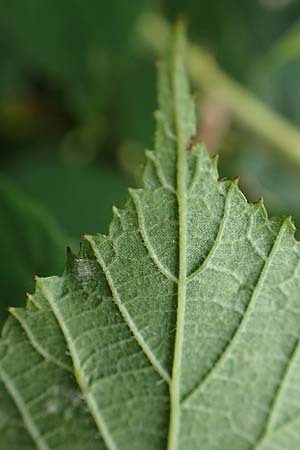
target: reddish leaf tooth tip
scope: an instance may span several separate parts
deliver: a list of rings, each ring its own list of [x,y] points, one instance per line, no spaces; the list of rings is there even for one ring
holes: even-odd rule
[[[261,198],[260,196],[256,203],[259,205],[264,205],[264,199],[261,195]]]
[[[31,294],[27,292],[25,295],[26,295],[27,300],[31,300],[32,296]]]
[[[204,143],[204,142],[198,135],[194,135],[192,136],[191,136],[190,140],[186,148],[187,153],[188,152],[192,152],[195,146],[198,145],[203,145]]]
[[[236,176],[235,178],[234,176],[233,182],[236,184],[238,184],[240,180],[240,176]]]
[[[38,282],[40,278],[38,275],[34,275],[33,278],[35,282]]]

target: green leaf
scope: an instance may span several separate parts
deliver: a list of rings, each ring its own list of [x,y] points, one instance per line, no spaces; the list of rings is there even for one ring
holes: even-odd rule
[[[11,164],[4,167],[5,173],[12,177],[20,189],[37,202],[46,206],[60,225],[72,239],[77,240],[85,233],[106,232],[111,218],[111,203],[122,204],[126,196],[126,190],[129,180],[121,171],[107,164],[103,163],[95,167],[72,167],[65,165],[53,158],[46,158],[45,153],[49,149],[45,148],[41,155],[34,153],[31,157],[19,158],[18,163]],[[64,251],[62,245],[60,250]]]
[[[0,20],[0,39],[3,48],[2,57],[6,73],[11,66],[12,77],[16,78],[16,67],[27,75],[30,68],[34,75],[38,75],[64,90],[65,104],[81,120],[87,120],[90,114],[102,113],[106,106],[112,100],[106,98],[106,91],[110,90],[107,84],[103,90],[107,77],[107,61],[112,67],[108,70],[111,77],[116,75],[113,70],[124,68],[124,61],[130,50],[130,37],[131,31],[138,16],[149,4],[149,0],[141,0],[137,3],[129,3],[125,0],[115,0],[111,2],[100,2],[96,0],[90,0],[88,7],[79,1],[69,0],[62,2],[58,0],[46,0],[42,3],[38,0],[28,0],[26,4],[13,0],[9,2],[2,2]],[[17,85],[27,80],[23,77]],[[1,74],[4,82],[8,79]],[[156,3],[152,0],[150,4]]]
[[[250,450],[297,449],[300,442],[299,338],[300,334],[300,246],[293,238],[294,229],[289,218],[268,219],[263,203],[249,204],[238,188],[237,181],[217,181],[216,160],[210,159],[202,144],[195,143],[195,114],[184,71],[184,38],[179,26],[166,64],[160,64],[159,89],[159,111],[157,115],[156,150],[148,153],[143,189],[129,190],[129,198],[123,210],[115,209],[108,236],[86,236],[79,255],[69,254],[64,276],[36,280],[36,293],[28,299],[27,309],[11,309],[12,316],[4,328],[0,348],[0,375],[3,383],[1,413],[5,417],[15,416],[17,409],[26,427],[18,433],[18,439],[32,439],[32,448],[46,449],[173,450]],[[3,450],[12,448],[3,426]]]
[[[71,240],[66,237],[48,210],[16,188],[13,182],[4,176],[0,176],[0,242],[1,252],[0,269],[1,273],[0,288],[1,294],[0,303],[1,307],[0,314],[0,329],[5,319],[5,308],[15,302],[23,299],[24,293],[33,289],[33,275],[37,273],[45,275],[50,273],[54,274],[63,269],[65,248],[67,244],[71,245]]]

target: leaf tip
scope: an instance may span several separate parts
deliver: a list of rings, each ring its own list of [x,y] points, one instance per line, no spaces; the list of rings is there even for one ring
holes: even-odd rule
[[[258,206],[262,206],[266,205],[264,203],[264,199],[261,195],[261,197],[259,197],[257,201],[253,202],[253,204]]]
[[[187,144],[186,151],[188,152],[192,152],[195,146],[196,147],[198,145],[204,145],[204,141],[197,135],[193,135],[190,139],[189,143]]]
[[[27,292],[26,295],[26,305],[30,305],[28,304],[32,303],[32,295]]]
[[[240,180],[240,176],[235,176],[237,177],[234,177],[232,182],[234,183],[232,184],[238,185]]]
[[[295,224],[294,224],[292,215],[288,215],[286,218],[286,222],[290,229],[292,233],[294,240],[296,241],[295,235],[296,229]]]
[[[72,267],[74,259],[75,259],[75,256],[72,251],[70,247],[71,246],[67,246],[66,248],[67,260],[67,264],[66,262],[67,268],[67,269],[71,267]]]
[[[118,208],[117,208],[115,204],[113,204],[112,207],[112,211],[115,216],[119,218],[120,218],[120,212]]]
[[[219,159],[219,153],[215,153],[217,154],[213,155],[211,159],[213,164],[216,169],[218,169]]]
[[[70,246],[68,246],[66,247],[67,261],[73,261],[73,260],[75,257],[75,255],[74,255]]]
[[[294,232],[296,230],[296,228],[294,224],[293,216],[291,214],[287,216],[287,221],[289,224],[293,229]]]

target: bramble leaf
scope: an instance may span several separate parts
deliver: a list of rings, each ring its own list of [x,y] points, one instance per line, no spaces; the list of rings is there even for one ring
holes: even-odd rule
[[[300,319],[300,249],[293,237],[294,229],[290,218],[268,219],[263,203],[248,204],[238,187],[238,181],[218,181],[216,159],[211,160],[202,144],[197,142],[195,112],[185,74],[183,33],[179,25],[166,62],[159,66],[159,110],[156,115],[157,125],[155,151],[148,152],[143,189],[129,190],[129,198],[123,210],[113,209],[114,216],[108,235],[86,236],[78,256],[69,253],[66,271],[62,277],[37,279],[35,295],[29,297],[26,309],[11,309],[12,316],[6,324],[0,344],[0,374],[2,381],[0,410],[1,450],[11,449],[11,432],[5,426],[9,417],[15,418],[17,438],[26,442],[27,448],[52,449],[166,450],[295,450],[300,445]],[[15,448],[23,448],[16,440]]]

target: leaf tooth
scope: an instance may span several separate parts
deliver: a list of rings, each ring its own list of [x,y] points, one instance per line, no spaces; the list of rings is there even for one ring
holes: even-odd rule
[[[145,149],[145,157],[152,162],[154,162],[155,158],[154,153],[154,151],[149,149]]]
[[[268,215],[267,209],[266,209],[263,197],[260,197],[257,202],[253,203],[254,207],[258,208],[261,212],[262,213],[265,220],[269,220]]]
[[[211,157],[212,162],[216,170],[218,170],[219,158],[219,153],[217,153]]]
[[[292,237],[296,244],[300,244],[300,242],[296,239],[295,235],[296,229],[293,219],[292,215],[288,215],[286,219],[288,225],[292,235]]]
[[[30,306],[31,309],[34,308],[37,310],[42,309],[42,306],[37,303],[37,301],[36,301],[34,296],[31,296],[31,298],[30,303],[28,303],[26,304],[26,308],[27,310]]]
[[[67,258],[66,265],[66,269],[67,271],[71,269],[74,263],[75,257],[75,256],[70,247],[68,245],[66,249]]]
[[[118,208],[113,204],[112,207],[112,211],[115,217],[116,216],[119,220],[121,217],[121,210]]]
[[[27,309],[32,308],[41,309],[41,304],[40,306],[36,300],[35,301],[35,296],[39,288],[40,287],[36,285],[35,293],[33,294],[26,293],[26,304],[25,308]]]
[[[264,205],[264,198],[261,196],[257,201],[256,203],[259,205]]]
[[[264,199],[262,196],[258,198],[259,199],[251,203],[248,204],[255,206],[254,207],[262,208],[260,207],[265,207],[265,204]]]
[[[236,185],[237,187],[239,184],[240,180],[240,176],[237,176],[233,178],[232,183]]]
[[[192,153],[196,146],[197,147],[198,145],[203,146],[204,144],[204,142],[200,136],[196,135],[191,137],[189,142],[186,148],[186,151],[190,153]]]
[[[28,309],[32,307],[35,307],[36,309],[36,306],[34,302],[33,297],[31,294],[27,293],[26,294],[26,304],[25,308]]]

